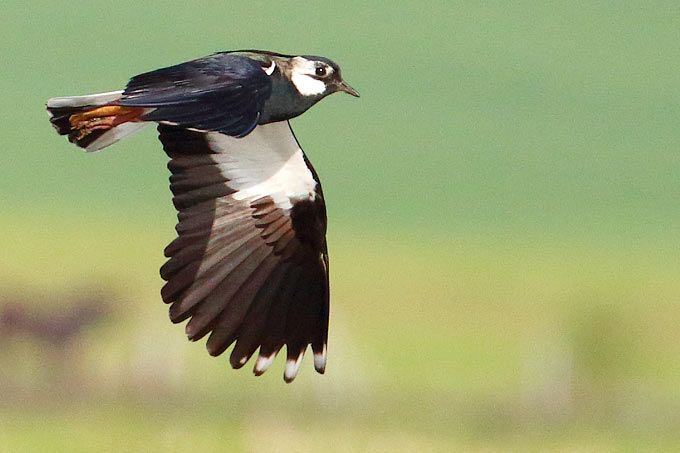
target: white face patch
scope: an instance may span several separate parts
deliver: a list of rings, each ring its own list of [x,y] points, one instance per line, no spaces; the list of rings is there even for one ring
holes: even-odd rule
[[[297,90],[300,94],[304,96],[308,96],[319,95],[324,93],[326,89],[326,84],[321,80],[316,79],[308,75],[299,73],[297,72],[293,72],[291,79]]]
[[[291,80],[299,93],[304,96],[322,95],[326,90],[326,83],[322,80],[313,77],[316,70],[316,62],[302,57],[296,57],[292,59],[293,66],[291,76]],[[330,66],[325,66],[326,70],[329,75],[333,70]]]

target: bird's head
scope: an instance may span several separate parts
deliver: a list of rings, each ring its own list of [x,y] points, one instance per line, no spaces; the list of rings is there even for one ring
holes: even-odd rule
[[[321,98],[338,91],[342,91],[359,98],[359,93],[342,79],[339,66],[334,62],[327,58],[315,56],[295,56],[290,61],[290,80],[301,95],[317,98]]]

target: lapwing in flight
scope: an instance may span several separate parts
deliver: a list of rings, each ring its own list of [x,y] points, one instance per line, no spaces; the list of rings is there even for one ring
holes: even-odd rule
[[[296,377],[305,351],[311,343],[316,372],[325,373],[329,311],[329,273],[326,240],[326,211],[322,189],[316,172],[302,150],[288,122],[328,95],[340,90],[358,98],[359,94],[342,79],[339,66],[327,58],[312,56],[291,56],[271,52],[246,50],[220,53],[132,77],[124,90],[84,96],[52,98],[46,103],[51,122],[59,133],[90,153],[104,148],[155,122],[163,148],[169,157],[170,187],[178,214],[177,237],[165,249],[166,262],[159,271],[166,282],[161,291],[162,299],[170,305],[170,319],[176,323],[189,319],[185,329],[190,341],[209,335],[206,349],[215,357],[235,343],[230,356],[231,366],[240,369],[259,348],[254,367],[255,375],[265,373],[284,344],[288,354],[283,378],[289,383]]]

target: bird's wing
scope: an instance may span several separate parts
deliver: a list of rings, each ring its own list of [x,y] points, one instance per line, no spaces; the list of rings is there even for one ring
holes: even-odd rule
[[[150,109],[141,119],[177,125],[204,131],[217,131],[231,136],[244,137],[256,127],[265,102],[271,94],[271,81],[265,71],[265,62],[256,60],[243,56],[220,53],[199,59],[135,76],[129,82],[121,98],[116,103],[121,106],[134,107],[146,107]]]
[[[315,369],[322,374],[325,370],[329,301],[328,262],[326,243],[326,210],[319,181],[300,148],[287,121],[258,126],[249,136],[239,139],[215,132],[203,133],[166,125],[159,125],[160,139],[171,160],[168,165],[172,173],[170,180],[174,204],[178,211],[177,237],[164,251],[169,259],[161,269],[161,277],[167,281],[162,290],[163,301],[171,303],[170,316],[174,323],[191,318],[185,328],[190,340],[197,340],[210,332],[206,347],[212,356],[220,355],[236,340],[229,360],[234,369],[243,366],[259,346],[259,355],[253,372],[258,375],[267,369],[283,345],[287,346],[287,361],[284,377],[288,383],[296,376],[303,355],[308,345],[313,345]]]

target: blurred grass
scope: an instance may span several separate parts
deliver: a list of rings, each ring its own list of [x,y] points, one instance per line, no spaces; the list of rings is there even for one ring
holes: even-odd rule
[[[0,298],[33,304],[37,309],[69,308],[69,299],[92,288],[107,291],[114,311],[110,320],[90,329],[65,350],[25,339],[3,341],[0,359],[0,451],[238,450],[247,451],[380,450],[411,451],[672,451],[680,448],[680,307],[680,201],[679,108],[680,6],[673,1],[515,2],[396,2],[383,6],[354,1],[336,5],[313,3],[189,2],[31,2],[8,1],[0,18],[3,100],[0,104],[0,201],[4,210],[0,223]],[[129,75],[236,47],[327,55],[341,63],[346,79],[362,93],[361,100],[335,95],[292,123],[298,137],[321,176],[328,204],[332,281],[332,308],[328,374],[315,376],[308,356],[294,385],[283,385],[280,360],[262,379],[230,369],[226,360],[209,358],[202,345],[185,342],[181,327],[171,325],[159,296],[162,249],[173,236],[174,215],[167,190],[166,158],[150,130],[99,154],[84,155],[53,134],[42,108],[47,97],[121,89]]]
[[[678,294],[678,251],[667,251],[653,258],[646,243],[629,247],[623,256],[606,247],[526,242],[521,238],[432,241],[434,231],[427,240],[401,241],[408,231],[369,236],[349,225],[340,225],[352,240],[331,234],[333,306],[327,376],[315,376],[308,357],[295,385],[283,385],[281,360],[263,378],[252,378],[249,369],[233,372],[224,358],[210,359],[201,344],[186,343],[180,327],[171,325],[158,296],[160,253],[171,232],[166,219],[121,223],[113,215],[55,216],[42,227],[19,215],[0,230],[4,237],[20,230],[26,237],[41,236],[40,246],[18,242],[6,245],[6,259],[0,267],[3,288],[23,277],[31,285],[19,290],[23,296],[64,291],[64,281],[110,288],[117,316],[79,339],[66,371],[48,367],[50,351],[37,345],[10,343],[0,354],[0,363],[22,363],[12,371],[5,370],[0,388],[4,391],[0,442],[12,451],[40,450],[40,445],[52,445],[51,451],[169,449],[177,452],[187,447],[216,452],[226,446],[242,451],[385,450],[562,450],[607,450],[678,447],[680,358]],[[50,234],[37,233],[46,225]]]

